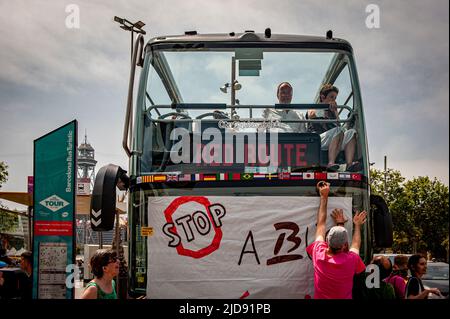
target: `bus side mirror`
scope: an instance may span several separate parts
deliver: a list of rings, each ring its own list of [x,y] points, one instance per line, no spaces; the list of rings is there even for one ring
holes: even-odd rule
[[[371,195],[370,200],[372,215],[374,230],[375,246],[381,248],[385,248],[392,247],[393,241],[393,228],[392,217],[389,211],[389,209],[385,201],[381,196],[375,195]]]
[[[95,179],[94,187],[91,199],[90,216],[90,221],[92,230],[97,231],[108,231],[113,229],[116,212],[116,186],[121,190],[126,190],[129,186],[129,178],[126,174],[126,171],[117,165],[109,164],[102,167],[98,172]]]

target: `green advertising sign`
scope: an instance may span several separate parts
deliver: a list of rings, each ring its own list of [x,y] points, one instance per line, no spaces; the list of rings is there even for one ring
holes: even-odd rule
[[[65,284],[70,274],[67,270],[67,266],[75,264],[75,201],[76,191],[75,187],[76,173],[77,121],[75,120],[39,138],[34,141],[34,189],[33,193],[34,213],[33,228],[34,232],[33,247],[34,262],[33,267],[33,298],[42,299],[73,299],[73,285]]]

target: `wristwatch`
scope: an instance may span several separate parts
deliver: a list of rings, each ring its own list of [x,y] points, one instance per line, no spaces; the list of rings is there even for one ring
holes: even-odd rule
[[[344,226],[345,224],[345,222],[341,222],[336,224],[338,226]]]

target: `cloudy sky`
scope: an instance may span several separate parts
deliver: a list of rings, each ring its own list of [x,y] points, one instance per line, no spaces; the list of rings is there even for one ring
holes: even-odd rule
[[[290,34],[323,35],[331,28],[335,36],[349,41],[353,45],[362,90],[371,162],[375,162],[375,168],[383,169],[383,156],[388,155],[388,166],[401,171],[405,177],[424,176],[435,177],[449,185],[449,61],[449,17],[447,0],[422,1],[418,0],[375,1],[345,0],[340,1],[304,0],[213,1],[209,0],[134,1],[52,0],[0,0],[0,161],[5,161],[9,167],[9,181],[2,187],[2,191],[27,191],[27,175],[32,175],[33,140],[74,119],[78,120],[80,141],[87,129],[88,140],[96,150],[97,168],[111,162],[126,167],[128,163],[121,145],[129,71],[129,34],[120,29],[112,18],[117,15],[132,21],[142,20],[147,24],[144,28],[147,32],[146,40],[159,35],[181,34],[187,30],[196,30],[200,33],[241,32],[248,29],[263,32],[266,27],[271,27],[273,33]],[[374,3],[380,8],[380,27],[371,29],[366,27],[366,6]],[[80,10],[80,28],[66,28],[67,7],[74,3]],[[6,202],[11,208],[16,206]]]

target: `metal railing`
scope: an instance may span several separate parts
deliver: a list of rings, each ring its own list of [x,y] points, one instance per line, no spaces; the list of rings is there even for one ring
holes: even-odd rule
[[[179,104],[177,105],[155,105],[150,107],[145,111],[147,116],[153,121],[165,123],[177,121],[178,122],[192,122],[196,120],[202,120],[210,122],[217,122],[227,120],[238,122],[266,122],[271,118],[245,118],[241,117],[237,118],[228,117],[226,113],[222,112],[211,112],[212,109],[220,110],[227,109],[264,109],[287,110],[298,110],[321,109],[325,110],[329,108],[329,104],[286,104],[264,105],[237,105],[215,104]],[[344,109],[349,112],[348,117],[344,119],[275,119],[282,123],[348,123],[353,121],[355,116],[355,111],[350,107],[346,105],[338,105],[337,108],[340,109],[340,114]],[[157,116],[159,118],[152,118],[150,112],[154,109],[159,115],[160,113],[158,109],[193,110],[203,110],[208,109],[208,112],[201,114],[194,118],[183,112],[179,111],[171,112]],[[214,117],[210,119],[204,119],[209,116]],[[175,118],[168,119],[168,117],[173,117]]]

